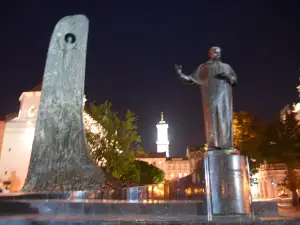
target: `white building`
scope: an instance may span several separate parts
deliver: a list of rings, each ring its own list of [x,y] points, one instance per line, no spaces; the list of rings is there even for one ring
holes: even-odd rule
[[[251,189],[252,198],[257,199],[271,199],[281,197],[279,196],[286,197],[291,197],[291,192],[285,187],[284,182],[286,176],[286,172],[287,170],[286,165],[281,163],[276,163],[278,164],[265,164],[261,166],[258,170],[258,173],[253,177],[257,179],[257,184],[252,184]],[[297,173],[300,174],[300,165],[296,170]],[[299,195],[300,194],[300,190],[298,189],[297,191]]]
[[[0,144],[0,181],[10,181],[11,183],[9,190],[12,192],[19,191],[22,187],[25,181],[27,174],[31,153],[32,145],[34,137],[37,114],[40,101],[41,91],[41,84],[27,92],[23,92],[19,99],[20,103],[20,107],[18,116],[5,122],[4,134],[2,138],[2,149]],[[103,132],[102,127],[97,123],[86,113],[84,113],[84,117],[85,127],[94,133]],[[87,100],[84,98],[83,103]],[[1,131],[0,133],[0,140],[1,138]]]
[[[170,157],[169,152],[169,147],[168,130],[168,125],[164,120],[163,115],[163,111],[161,114],[161,118],[160,122],[156,125],[157,129],[157,143],[156,141],[157,147],[157,151],[158,153],[162,153],[165,152],[167,158]]]
[[[41,92],[37,91],[31,91],[29,92],[23,92],[19,98],[20,106],[19,115],[15,118],[11,120],[6,122],[5,126],[1,152],[0,159],[0,180],[5,181],[11,181],[12,183],[10,191],[18,191],[23,186],[27,173],[30,158],[31,154],[31,149],[34,135],[37,112],[40,100],[40,96]]]

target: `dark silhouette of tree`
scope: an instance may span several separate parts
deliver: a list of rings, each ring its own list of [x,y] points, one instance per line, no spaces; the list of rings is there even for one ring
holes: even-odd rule
[[[263,140],[260,146],[260,151],[264,160],[265,160],[270,164],[279,163],[283,163],[287,166],[287,170],[286,175],[284,182],[285,186],[292,192],[293,203],[294,205],[298,204],[297,187],[300,187],[300,180],[295,170],[300,164],[300,127],[299,122],[296,118],[296,114],[290,111],[285,115],[284,120],[278,118],[270,122],[266,128]]]

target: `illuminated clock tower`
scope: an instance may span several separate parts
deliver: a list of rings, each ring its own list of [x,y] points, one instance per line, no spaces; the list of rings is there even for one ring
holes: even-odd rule
[[[160,122],[156,125],[157,129],[157,152],[161,153],[162,152],[166,152],[166,157],[169,157],[169,147],[168,130],[168,125],[164,120],[163,115],[163,111],[161,114],[161,118]]]

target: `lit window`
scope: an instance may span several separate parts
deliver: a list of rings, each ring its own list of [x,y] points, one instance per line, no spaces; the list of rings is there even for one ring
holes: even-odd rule
[[[187,173],[184,173],[184,176],[187,176]]]
[[[180,173],[178,175],[180,179],[182,177],[182,173]]]

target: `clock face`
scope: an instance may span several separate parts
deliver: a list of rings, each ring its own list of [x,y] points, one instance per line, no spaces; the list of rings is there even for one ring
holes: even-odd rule
[[[31,106],[29,110],[28,111],[28,117],[30,118],[34,118],[36,116],[37,108],[35,106]]]

